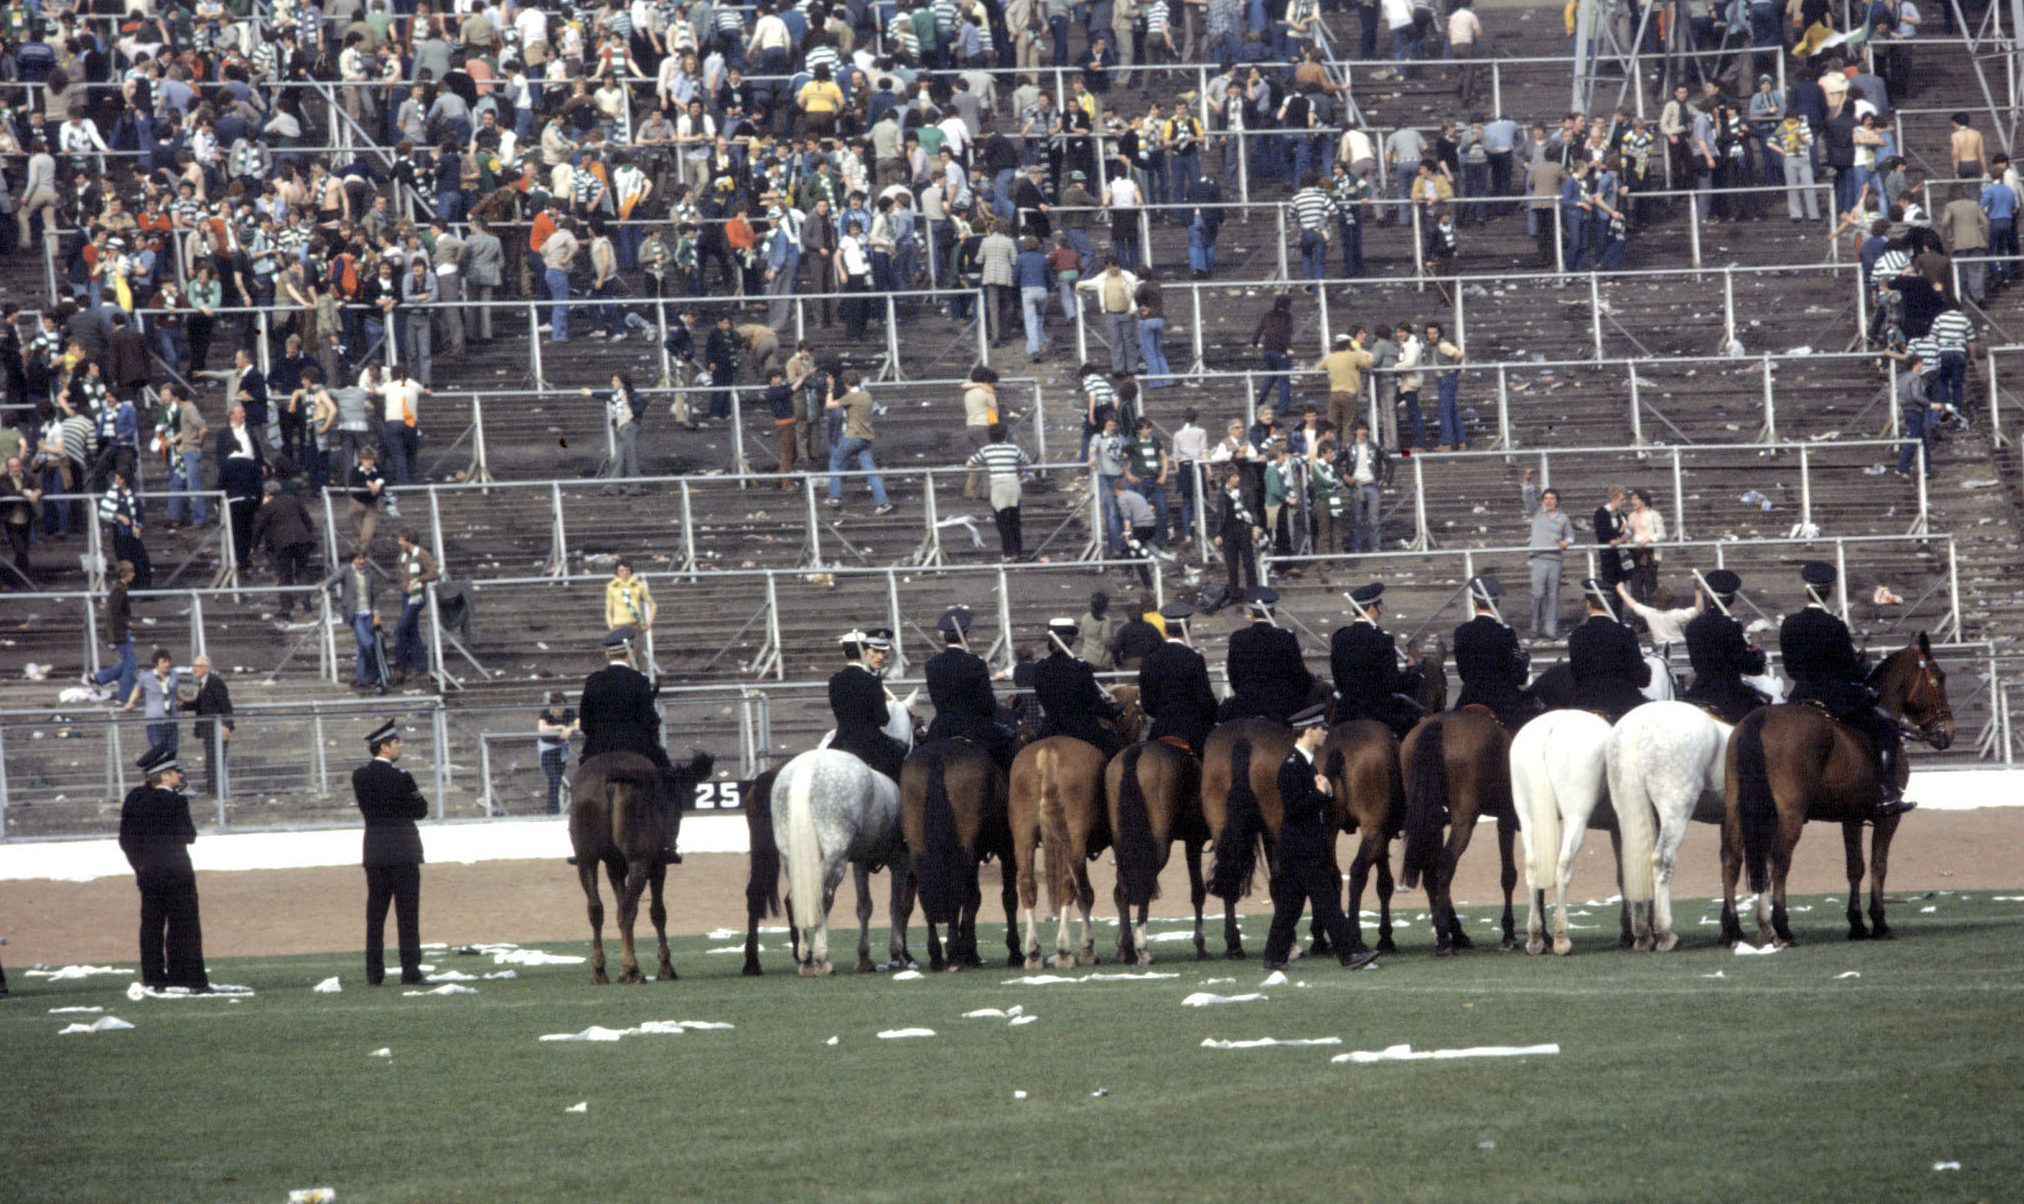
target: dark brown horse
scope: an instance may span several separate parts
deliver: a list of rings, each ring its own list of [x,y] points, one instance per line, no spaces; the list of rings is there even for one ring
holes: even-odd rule
[[[1277,785],[1277,769],[1292,749],[1295,737],[1289,727],[1270,718],[1252,717],[1221,724],[1211,732],[1204,745],[1200,794],[1203,818],[1215,853],[1208,891],[1225,902],[1225,956],[1237,960],[1244,956],[1241,933],[1236,918],[1236,902],[1251,891],[1262,849],[1269,870],[1283,813]]]
[[[1884,896],[1889,850],[1900,816],[1876,818],[1871,850],[1870,926],[1865,927],[1860,902],[1864,866],[1860,834],[1877,796],[1876,761],[1866,739],[1809,704],[1788,704],[1759,709],[1744,718],[1729,739],[1722,855],[1724,902],[1721,922],[1723,943],[1732,945],[1744,939],[1735,906],[1739,872],[1747,865],[1751,890],[1757,893],[1759,942],[1784,946],[1794,943],[1786,908],[1786,883],[1794,847],[1809,819],[1842,824],[1849,886],[1847,913],[1850,940],[1893,937],[1885,917]],[[1954,737],[1954,723],[1945,688],[1945,673],[1932,658],[1928,636],[1921,632],[1911,644],[1886,658],[1868,680],[1883,709],[1937,751],[1948,748]]]
[[[1361,940],[1360,904],[1373,867],[1377,869],[1377,896],[1379,904],[1379,938],[1376,947],[1380,952],[1396,951],[1390,907],[1394,890],[1389,843],[1400,834],[1405,813],[1403,780],[1399,761],[1399,742],[1387,725],[1371,720],[1357,720],[1331,728],[1318,759],[1334,788],[1334,813],[1341,829],[1358,837],[1357,853],[1351,865],[1346,914]]]
[[[672,847],[679,831],[681,816],[698,783],[708,778],[713,762],[710,754],[697,752],[688,763],[663,771],[644,755],[628,752],[598,754],[582,762],[573,780],[569,829],[592,932],[592,982],[601,985],[608,982],[602,936],[604,909],[596,874],[601,864],[607,872],[618,903],[618,925],[622,943],[620,983],[645,982],[635,951],[634,932],[641,893],[651,885],[650,917],[658,936],[658,980],[675,980],[666,938],[665,873],[664,848]]]
[[[1455,913],[1451,895],[1453,876],[1481,815],[1495,816],[1501,861],[1503,949],[1517,948],[1512,899],[1518,877],[1513,847],[1519,830],[1511,793],[1508,734],[1489,712],[1467,708],[1428,716],[1408,734],[1399,751],[1405,780],[1404,850],[1401,883],[1408,891],[1425,879],[1438,956],[1450,956],[1458,949],[1473,947]]]
[[[979,883],[980,863],[996,856],[1000,862],[1009,967],[1021,963],[1014,913],[1017,883],[1008,813],[1006,776],[980,747],[962,739],[938,740],[913,751],[904,763],[901,779],[901,822],[927,927],[931,970],[982,966],[976,942],[976,923],[982,899]],[[949,938],[946,962],[938,928],[946,924]],[[903,938],[910,906],[897,921]]]
[[[748,926],[742,975],[759,977],[763,972],[758,958],[759,946],[758,937],[761,919],[781,914],[782,902],[780,891],[781,858],[774,834],[771,800],[773,787],[781,766],[775,766],[760,773],[743,799],[748,827],[749,870],[746,890]],[[791,948],[795,951],[798,965],[798,931],[793,927],[790,908],[788,928]]]
[[[1117,871],[1115,897],[1120,913],[1116,961],[1150,964],[1151,958],[1145,930],[1150,901],[1158,895],[1158,876],[1170,858],[1173,840],[1183,841],[1195,919],[1194,940],[1197,959],[1207,957],[1203,929],[1203,905],[1207,893],[1202,870],[1202,850],[1209,837],[1200,804],[1200,765],[1189,751],[1161,740],[1131,745],[1112,758],[1105,771],[1105,797]]]

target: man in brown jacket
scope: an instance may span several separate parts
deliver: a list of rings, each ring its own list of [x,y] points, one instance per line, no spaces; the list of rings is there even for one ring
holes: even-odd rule
[[[1949,191],[1949,199],[1938,215],[1936,229],[1951,256],[1976,260],[1958,263],[1960,285],[1965,300],[1979,305],[1985,300],[1986,292],[1987,264],[1978,260],[1987,254],[1989,243],[1989,219],[1976,200],[1971,198],[1967,185],[1956,184]]]

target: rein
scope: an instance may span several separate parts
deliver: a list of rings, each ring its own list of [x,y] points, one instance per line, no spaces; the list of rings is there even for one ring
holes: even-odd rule
[[[1918,659],[1918,673],[1899,705],[1901,711],[1897,719],[1902,729],[1923,739],[1953,719],[1951,708],[1940,689],[1932,662],[1921,654]],[[1922,696],[1926,699],[1932,717],[1923,722],[1908,719],[1906,714]]]

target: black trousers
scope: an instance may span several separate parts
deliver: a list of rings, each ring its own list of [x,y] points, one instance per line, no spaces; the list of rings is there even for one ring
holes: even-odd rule
[[[254,519],[260,505],[259,497],[231,497],[227,502],[237,567],[244,570],[253,564],[252,532]]]
[[[389,905],[395,907],[401,971],[403,979],[420,977],[420,950],[418,912],[420,878],[417,864],[365,868],[368,891],[366,914],[366,976],[369,984],[379,984],[384,978],[384,928]]]
[[[1248,533],[1240,536],[1226,536],[1223,541],[1223,551],[1226,562],[1228,588],[1232,601],[1241,601],[1242,595],[1238,591],[1258,585],[1258,574],[1255,549],[1252,539]]]
[[[1264,960],[1268,963],[1285,962],[1291,950],[1304,906],[1310,902],[1338,956],[1353,950],[1357,944],[1355,931],[1341,909],[1341,883],[1339,870],[1323,861],[1299,860],[1281,863],[1273,872],[1270,882],[1270,894],[1274,911],[1264,950]]]
[[[181,986],[194,988],[208,985],[202,950],[198,895],[194,878],[177,876],[163,879],[144,878],[137,881],[141,895],[139,953],[142,982],[150,987]]]
[[[114,524],[109,527],[112,534],[113,553],[115,560],[125,560],[133,565],[135,573],[132,589],[143,590],[153,588],[151,562],[143,542],[138,536],[128,533],[130,529],[122,525]]]
[[[307,576],[309,562],[315,546],[312,542],[286,545],[273,549],[272,553],[278,582],[281,586],[295,586],[301,584]],[[298,598],[295,594],[280,594],[279,611],[285,615],[290,613]],[[305,598],[302,602],[306,613],[314,609],[310,600]]]
[[[994,510],[994,518],[1001,543],[1002,560],[1017,560],[1023,556],[1023,546],[1021,524],[1021,512],[1018,505]]]

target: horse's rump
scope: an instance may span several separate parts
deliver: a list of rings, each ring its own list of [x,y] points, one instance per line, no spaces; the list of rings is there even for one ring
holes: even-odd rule
[[[754,781],[744,800],[748,828],[749,872],[746,890],[749,915],[775,916],[779,913],[781,905],[779,887],[781,856],[773,827],[772,791],[781,769],[776,766],[761,773]]]
[[[1115,783],[1113,795],[1116,830],[1113,840],[1116,856],[1118,884],[1127,905],[1141,906],[1158,897],[1158,853],[1140,772],[1148,746],[1135,744],[1120,752],[1109,767],[1109,775]],[[1157,762],[1147,764],[1157,772]]]

